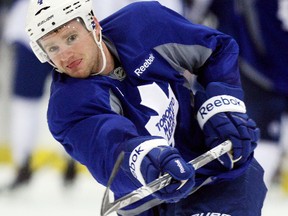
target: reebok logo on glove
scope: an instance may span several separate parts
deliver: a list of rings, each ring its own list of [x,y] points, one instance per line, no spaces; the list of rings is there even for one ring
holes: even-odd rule
[[[135,173],[135,166],[136,168],[135,164],[137,161],[142,151],[143,153],[144,149],[141,149],[142,146],[141,145],[139,146],[138,147],[134,149],[133,154],[131,154],[130,162],[129,165],[131,172],[134,176],[136,179],[137,177],[137,175]]]
[[[205,101],[199,109],[197,115],[197,119],[202,130],[204,125],[212,116],[213,116],[218,113],[223,112],[235,112],[246,113],[246,109],[245,105],[242,101],[235,97],[228,95],[218,95],[220,96],[215,96]]]
[[[182,174],[186,172],[184,168],[179,159],[178,159],[176,160],[175,161],[175,162],[179,168],[180,173]]]
[[[129,159],[129,165],[130,171],[133,175],[142,185],[146,185],[146,183],[144,179],[140,170],[141,164],[145,156],[154,148],[161,146],[168,146],[167,141],[163,139],[154,139],[152,140],[148,140],[142,143],[135,148],[131,153]]]

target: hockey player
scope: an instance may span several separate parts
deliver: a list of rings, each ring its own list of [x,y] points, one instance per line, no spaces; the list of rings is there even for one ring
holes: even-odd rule
[[[11,107],[11,141],[12,157],[17,169],[17,173],[15,178],[10,186],[11,189],[14,189],[29,182],[33,173],[31,165],[31,157],[36,144],[38,134],[39,122],[39,117],[38,113],[40,109],[40,100],[44,94],[44,86],[47,79],[50,78],[51,65],[47,64],[41,64],[31,50],[28,38],[24,30],[25,20],[23,20],[27,12],[29,0],[15,0],[9,13],[5,28],[4,40],[13,46],[15,53],[15,72],[13,76]],[[108,11],[114,11],[122,5],[126,4],[130,1],[117,1],[117,4],[111,0],[110,3],[102,6],[97,0],[92,3],[95,9],[101,5],[101,19],[106,15]],[[74,180],[75,172],[75,165],[73,161],[69,159],[67,165],[64,176],[65,183],[69,184]],[[170,7],[178,6],[175,1],[174,4],[169,5],[167,0],[165,0]],[[42,74],[38,72],[42,70]]]
[[[209,28],[191,23],[175,12],[155,2],[143,2],[133,3],[106,18],[99,23],[93,13],[90,0],[73,1],[69,0],[58,1],[32,0],[28,14],[26,30],[30,38],[32,48],[41,62],[48,62],[55,67],[48,109],[48,122],[51,133],[72,157],[86,166],[99,183],[106,185],[119,154],[124,151],[124,160],[114,179],[111,187],[116,199],[154,180],[161,174],[167,172],[174,178],[173,183],[138,203],[125,209],[131,215],[206,215],[211,214],[241,216],[255,216],[260,215],[266,192],[266,188],[263,181],[263,170],[253,156],[259,135],[259,131],[254,121],[246,115],[237,63],[238,57],[238,46],[231,37]],[[233,142],[233,151],[230,156],[227,154],[195,172],[194,167],[185,163],[227,139]],[[194,95],[190,88],[193,73],[196,77],[201,89]],[[193,187],[209,182],[192,195],[188,196]],[[152,208],[153,199],[159,199],[165,202]]]

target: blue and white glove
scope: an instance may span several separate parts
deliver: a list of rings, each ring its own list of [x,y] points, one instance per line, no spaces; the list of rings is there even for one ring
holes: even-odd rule
[[[156,197],[167,202],[176,202],[183,198],[187,197],[191,191],[195,183],[194,177],[195,175],[195,171],[192,165],[186,163],[179,153],[177,149],[169,146],[166,140],[158,137],[153,139],[145,137],[145,138],[133,139],[126,143],[126,147],[124,161],[122,167],[128,174],[129,176],[133,175],[132,180],[137,187],[140,187],[149,183],[158,178],[165,173],[169,173],[173,178],[171,184],[153,194]]]
[[[253,156],[253,152],[256,147],[260,135],[260,131],[257,127],[255,122],[251,119],[250,119],[246,113],[246,107],[242,100],[243,98],[243,93],[242,88],[218,82],[212,82],[206,88],[206,92],[197,92],[195,96],[195,106],[197,110],[197,120],[205,136],[205,142],[208,147],[211,148],[228,139],[232,140],[233,148],[232,155],[226,154],[218,159],[226,168],[231,169],[235,166],[240,166],[244,164]]]

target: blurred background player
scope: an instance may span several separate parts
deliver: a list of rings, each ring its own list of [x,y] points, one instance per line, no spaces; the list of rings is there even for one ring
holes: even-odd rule
[[[4,32],[4,38],[6,42],[12,45],[14,58],[12,85],[11,105],[10,116],[11,114],[10,141],[12,158],[17,170],[14,181],[10,184],[10,189],[14,189],[28,182],[32,175],[31,159],[35,148],[39,132],[39,128],[40,118],[46,118],[46,116],[40,114],[41,98],[44,94],[46,81],[50,75],[52,68],[50,64],[40,64],[32,51],[31,51],[27,37],[24,30],[25,23],[25,19],[27,12],[29,0],[15,0],[7,17]],[[75,176],[75,165],[74,161],[69,159],[67,164],[67,168],[64,174],[65,183],[69,183],[72,182]]]
[[[3,27],[6,16],[7,13],[6,13],[10,6],[12,2],[12,0],[1,0],[0,3],[0,42],[2,42],[3,31]]]
[[[265,169],[265,181],[269,187],[277,175],[277,171],[280,167],[281,159],[285,153],[285,148],[281,144],[287,145],[288,140],[283,138],[283,121],[283,116],[288,110],[288,24],[288,0],[271,0],[267,1],[255,0],[223,0],[219,1],[207,0],[184,0],[188,6],[186,10],[186,16],[195,22],[203,22],[212,18],[217,18],[217,22],[209,22],[212,26],[217,28],[221,31],[231,35],[236,39],[240,47],[240,67],[242,75],[242,84],[245,91],[245,101],[250,117],[256,121],[261,130],[261,139],[255,151],[255,156]],[[195,10],[200,13],[195,15]]]

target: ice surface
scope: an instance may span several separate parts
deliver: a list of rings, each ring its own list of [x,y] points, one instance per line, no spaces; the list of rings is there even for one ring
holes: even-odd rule
[[[11,192],[5,191],[0,192],[0,215],[3,216],[85,216],[99,216],[101,207],[102,195],[104,192],[104,188],[93,180],[88,174],[81,173],[77,178],[74,184],[65,187],[60,173],[54,170],[48,168],[37,171],[29,184],[20,188],[18,190]],[[14,174],[11,170],[6,167],[0,167],[0,182],[1,186],[6,185],[12,178]]]
[[[43,168],[37,171],[29,184],[12,193],[5,191],[0,192],[0,215],[3,216],[100,216],[100,209],[104,188],[92,179],[89,174],[83,173],[77,176],[77,178],[74,184],[64,187],[61,173],[51,168]],[[273,186],[268,195],[263,212],[262,216],[274,216],[279,215],[284,216],[288,215],[288,195],[282,194],[281,190],[277,186]],[[0,165],[0,187],[10,182],[14,175],[12,167]],[[111,216],[115,216],[117,214],[111,214]]]

